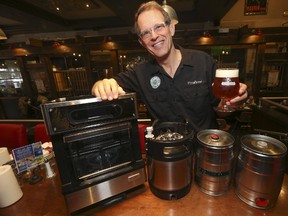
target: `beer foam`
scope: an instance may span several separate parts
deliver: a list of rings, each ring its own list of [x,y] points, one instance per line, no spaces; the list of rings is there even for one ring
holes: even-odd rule
[[[220,69],[216,69],[216,75],[215,77],[223,78],[226,77],[231,77],[229,78],[238,77],[239,75],[239,69],[235,68],[218,68]]]

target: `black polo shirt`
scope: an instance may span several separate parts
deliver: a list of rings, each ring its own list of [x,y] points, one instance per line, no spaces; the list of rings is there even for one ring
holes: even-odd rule
[[[162,121],[175,121],[180,122],[187,121],[193,126],[196,131],[216,127],[215,114],[213,107],[217,105],[219,102],[212,93],[212,84],[215,73],[216,66],[213,58],[204,52],[196,50],[190,50],[179,47],[182,54],[182,60],[173,78],[171,78],[157,62],[153,60],[141,63],[125,72],[117,74],[115,78],[120,86],[127,92],[137,92],[145,104],[152,118]]]

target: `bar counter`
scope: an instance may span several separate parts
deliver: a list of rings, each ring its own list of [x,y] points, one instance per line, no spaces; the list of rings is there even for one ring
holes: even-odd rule
[[[248,205],[242,201],[235,195],[233,186],[225,195],[216,197],[207,195],[200,191],[193,180],[191,191],[183,198],[176,200],[162,200],[152,194],[150,190],[147,182],[138,190],[128,195],[124,200],[102,208],[90,208],[74,215],[79,215],[92,216],[96,215],[107,216],[146,216],[150,215],[154,216],[158,215],[163,216],[186,216],[190,215],[205,216],[239,216],[248,216],[252,215],[263,216],[281,216],[287,215],[288,209],[288,175],[285,174],[281,192],[274,208],[266,210],[257,209]],[[28,182],[24,182],[21,187],[24,195],[21,199],[12,205],[4,208],[0,208],[0,216],[15,216],[19,215],[26,216],[65,216],[69,214],[65,204],[64,196],[62,195],[60,177],[57,168],[57,164],[52,167],[56,171],[56,176],[50,179],[45,178],[44,170],[42,170],[43,180],[33,185],[29,184]]]

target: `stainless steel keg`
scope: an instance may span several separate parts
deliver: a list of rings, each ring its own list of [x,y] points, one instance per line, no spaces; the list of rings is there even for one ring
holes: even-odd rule
[[[154,126],[153,131],[153,138],[146,139],[146,145],[148,173],[148,180],[150,189],[153,194],[162,199],[170,200],[174,199],[178,199],[186,195],[190,190],[192,182],[192,166],[193,164],[192,159],[193,153],[192,148],[193,130],[190,130],[185,124],[176,122],[163,122]]]
[[[195,164],[194,168],[195,176],[195,182],[199,187],[201,191],[209,195],[216,196],[222,195],[228,191],[230,186],[232,175],[234,159],[233,147],[234,141],[234,137],[228,133],[220,130],[208,129],[209,130],[204,130],[197,133],[197,142],[195,158]]]
[[[274,138],[262,135],[255,134],[251,134],[241,137],[241,148],[237,162],[237,168],[235,178],[235,193],[242,201],[253,207],[264,209],[272,208],[276,203],[281,189],[285,170],[285,165],[287,150],[285,144]]]

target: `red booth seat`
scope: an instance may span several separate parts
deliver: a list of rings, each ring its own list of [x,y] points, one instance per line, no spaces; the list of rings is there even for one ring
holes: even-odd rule
[[[47,142],[51,142],[51,137],[47,134],[45,126],[45,124],[38,124],[34,126],[34,141],[36,142],[41,141],[43,143]]]
[[[145,141],[145,131],[148,126],[151,126],[147,124],[138,124],[138,129],[139,137],[141,148],[141,152],[145,153],[146,152]]]
[[[26,127],[24,124],[17,124],[7,123],[9,124],[4,123],[2,124],[0,124],[0,147],[6,147],[11,150],[15,148],[18,148],[24,146],[28,144],[27,132]]]

